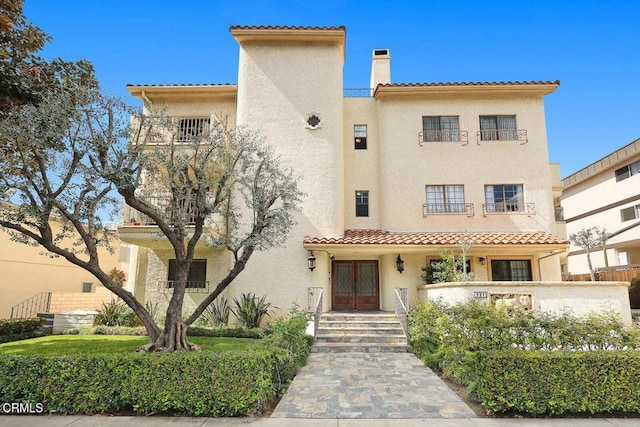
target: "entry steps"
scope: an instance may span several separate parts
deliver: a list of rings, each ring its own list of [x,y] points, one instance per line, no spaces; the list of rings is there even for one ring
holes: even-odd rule
[[[394,313],[378,312],[370,313],[331,312],[322,314],[311,352],[328,353],[359,352],[368,353],[395,352],[409,352],[409,347],[401,325]]]

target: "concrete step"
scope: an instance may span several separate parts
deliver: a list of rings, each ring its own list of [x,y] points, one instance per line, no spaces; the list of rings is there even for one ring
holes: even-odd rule
[[[320,320],[323,321],[360,321],[364,322],[379,321],[393,321],[398,319],[393,313],[389,314],[385,313],[379,314],[368,314],[346,313],[324,313]]]
[[[403,331],[400,325],[380,327],[346,327],[334,326],[328,327],[325,325],[320,324],[316,334],[321,335],[350,335],[354,334],[357,335],[362,334],[385,335],[403,335]]]
[[[316,334],[316,342],[318,343],[322,342],[327,343],[376,343],[380,344],[395,343],[402,343],[406,344],[406,339],[404,335],[387,335],[365,334],[335,335],[326,335]]]
[[[317,343],[312,346],[311,352],[316,353],[344,353],[348,352],[361,353],[387,353],[391,352],[404,353],[409,352],[410,348],[407,344],[396,343],[396,344],[389,343],[385,344],[373,343]]]
[[[320,323],[325,327],[331,328],[340,327],[370,328],[387,327],[391,327],[399,325],[397,318],[393,320],[369,321],[355,321],[333,320],[322,320],[321,318]]]

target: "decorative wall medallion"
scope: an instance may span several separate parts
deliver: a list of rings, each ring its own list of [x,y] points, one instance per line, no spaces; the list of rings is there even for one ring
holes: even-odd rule
[[[504,307],[510,310],[514,309],[529,310],[533,309],[532,298],[532,294],[516,293],[491,293],[490,298],[491,305],[498,307]]]
[[[321,128],[321,118],[319,113],[311,112],[306,115],[305,123],[305,127],[309,129],[317,129]]]

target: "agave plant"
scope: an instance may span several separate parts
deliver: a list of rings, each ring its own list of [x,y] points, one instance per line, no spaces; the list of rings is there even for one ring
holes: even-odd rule
[[[213,326],[220,326],[227,325],[229,317],[231,312],[231,308],[228,303],[228,300],[224,296],[220,296],[211,304],[205,309],[205,317],[208,323]]]
[[[269,312],[271,307],[271,303],[266,302],[266,294],[259,298],[253,293],[249,293],[241,295],[240,299],[234,298],[234,302],[235,306],[231,308],[231,310],[237,318],[240,324],[248,328],[258,328],[264,316],[270,316]]]

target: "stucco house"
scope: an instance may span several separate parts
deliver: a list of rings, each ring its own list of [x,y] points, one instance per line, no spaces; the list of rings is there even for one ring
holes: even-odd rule
[[[619,267],[640,268],[640,138],[631,142],[563,179],[564,190],[560,200],[566,221],[567,234],[574,233],[582,229],[597,226],[605,229],[609,236],[606,242],[606,251],[599,247],[590,255],[594,268]],[[584,274],[589,272],[585,251],[578,247],[571,246],[565,270],[572,274]]]
[[[147,112],[160,105],[185,128],[201,129],[220,115],[259,131],[289,165],[301,173],[300,187],[307,195],[295,226],[284,247],[254,254],[246,269],[224,293],[228,297],[251,291],[265,295],[272,304],[286,311],[294,303],[306,308],[311,289],[323,288],[322,310],[394,310],[394,289],[406,287],[409,304],[416,301],[423,268],[444,249],[459,251],[463,240],[471,243],[468,266],[477,277],[485,281],[561,281],[560,257],[568,245],[554,213],[561,187],[558,166],[549,164],[543,98],[556,90],[559,81],[499,82],[394,83],[391,78],[391,55],[388,49],[372,50],[370,88],[351,90],[343,88],[346,29],[342,27],[306,27],[232,26],[229,31],[239,46],[238,84],[128,85],[129,93],[143,101]],[[162,300],[172,273],[172,247],[152,232],[145,233],[146,224],[133,225],[125,214],[118,230],[123,241],[138,246],[135,291],[143,299]],[[229,256],[224,249],[199,248],[191,277],[196,284],[187,290],[187,304],[192,304],[229,269]]]

